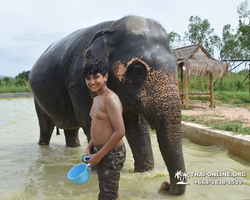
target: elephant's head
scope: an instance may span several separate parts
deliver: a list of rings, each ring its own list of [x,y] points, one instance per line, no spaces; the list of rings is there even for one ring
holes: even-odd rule
[[[160,150],[169,172],[171,185],[165,187],[166,192],[170,194],[183,194],[185,190],[185,186],[177,184],[178,180],[174,177],[176,172],[181,170],[185,172],[184,160],[182,151],[181,124],[181,114],[178,87],[177,63],[170,50],[167,33],[160,24],[152,20],[134,16],[128,16],[113,23],[110,28],[101,31],[97,33],[84,52],[84,65],[89,64],[97,64],[109,66],[109,82],[111,89],[117,93],[121,100],[125,111],[130,110],[141,114],[152,128],[156,130]]]

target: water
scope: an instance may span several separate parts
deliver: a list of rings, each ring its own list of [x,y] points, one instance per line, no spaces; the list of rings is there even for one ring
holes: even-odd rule
[[[81,157],[85,150],[87,143],[83,132],[80,131],[81,148],[66,148],[63,134],[57,136],[54,131],[49,146],[40,146],[37,144],[39,136],[39,129],[38,122],[33,103],[33,98],[17,98],[13,99],[0,99],[0,200],[58,200],[69,199],[78,200],[82,199],[95,200],[99,191],[98,186],[97,175],[92,170],[90,179],[84,184],[79,186],[74,184],[67,177],[68,171],[75,165],[81,162]],[[222,177],[218,178],[204,177],[189,177],[185,195],[174,197],[159,193],[158,188],[163,181],[168,180],[168,173],[159,151],[155,133],[151,131],[152,143],[155,160],[155,167],[152,171],[141,173],[132,173],[133,169],[133,160],[132,155],[127,143],[127,158],[121,176],[119,192],[123,200],[134,200],[145,199],[152,200],[171,199],[173,198],[178,200],[183,199],[250,199],[250,163],[244,161],[230,154],[225,150],[214,146],[206,147],[197,145],[192,143],[187,139],[183,138],[183,147],[187,173],[196,172],[247,172],[247,177]],[[199,185],[194,183],[198,180],[204,180],[208,181],[217,180],[238,180],[243,181],[243,185]]]

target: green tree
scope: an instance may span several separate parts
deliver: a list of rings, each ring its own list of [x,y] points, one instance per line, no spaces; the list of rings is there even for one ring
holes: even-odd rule
[[[241,43],[239,39],[239,32],[234,33],[234,29],[232,29],[230,24],[228,24],[223,27],[222,38],[222,46],[220,51],[220,55],[221,59],[230,59],[243,58],[245,53],[246,52],[242,50]]]
[[[174,49],[180,47],[181,37],[179,34],[173,31],[172,31],[168,34],[169,40],[169,44],[171,49]]]
[[[10,85],[11,84],[11,80],[10,77],[5,77],[1,80],[3,80],[3,84],[6,85]]]
[[[16,79],[23,79],[27,81],[28,81],[29,77],[30,71],[23,71],[23,72],[18,74],[15,78]]]
[[[220,53],[221,58],[224,59],[234,59],[245,58],[249,58],[250,40],[249,41],[250,29],[249,23],[250,15],[250,11],[247,10],[248,3],[249,2],[245,1],[244,2],[240,4],[237,8],[237,12],[239,16],[239,25],[235,32],[231,27],[232,26],[228,24],[223,27],[222,38],[222,47]]]
[[[250,55],[249,51],[250,51],[250,16],[250,10],[248,10],[248,4],[247,0],[246,0],[240,4],[237,8],[237,12],[239,15],[239,26],[238,30],[240,37],[239,35],[239,39],[241,43],[242,48],[246,49],[248,51],[248,55],[245,57],[249,57]]]
[[[189,22],[188,31],[184,33],[184,39],[188,41],[192,44],[201,44],[213,57],[216,50],[217,49],[219,50],[221,47],[221,41],[220,37],[215,34],[214,31],[209,22],[207,19],[203,20],[200,17],[196,16],[192,16],[189,18]]]
[[[15,86],[22,86],[26,87],[28,83],[28,81],[26,81],[26,80],[21,78],[17,78],[15,81]]]
[[[242,24],[249,24],[250,22],[250,10],[248,10],[248,1],[246,0],[240,4],[237,8],[237,12],[239,16],[239,23]]]

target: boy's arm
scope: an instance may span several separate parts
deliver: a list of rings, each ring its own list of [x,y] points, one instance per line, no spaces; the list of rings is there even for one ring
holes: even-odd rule
[[[122,106],[118,96],[114,94],[113,94],[108,97],[110,98],[105,99],[105,105],[107,113],[110,119],[110,121],[114,130],[113,134],[111,136],[108,141],[101,149],[97,154],[97,155],[100,160],[114,148],[117,146],[117,145],[121,140],[125,134],[125,128],[123,119],[122,115],[123,109],[122,111]]]

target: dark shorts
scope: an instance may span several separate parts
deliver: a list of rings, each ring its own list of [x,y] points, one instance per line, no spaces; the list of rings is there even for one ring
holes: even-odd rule
[[[124,143],[120,146],[116,147],[112,150],[96,165],[96,169],[98,176],[100,193],[99,194],[99,200],[116,200],[118,196],[119,183],[120,177],[120,173],[123,167],[123,165],[125,161],[126,155],[126,149]],[[94,145],[94,153],[98,152],[101,148],[98,147]]]

